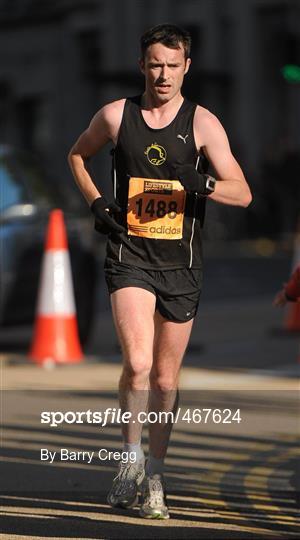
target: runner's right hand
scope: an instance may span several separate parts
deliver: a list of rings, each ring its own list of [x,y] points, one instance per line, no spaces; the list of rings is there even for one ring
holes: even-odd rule
[[[125,228],[117,223],[111,214],[121,211],[121,208],[114,202],[108,203],[103,196],[95,199],[92,204],[90,208],[95,217],[95,230],[100,233],[104,234],[115,233],[119,233],[126,232]]]

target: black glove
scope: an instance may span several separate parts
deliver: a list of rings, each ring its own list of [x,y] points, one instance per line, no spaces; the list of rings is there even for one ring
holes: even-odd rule
[[[207,186],[207,182],[208,178],[213,178],[206,174],[202,174],[197,171],[193,165],[189,164],[182,164],[174,167],[174,172],[177,177],[181,183],[184,187],[186,191],[199,193],[199,195],[206,196],[213,192],[214,188],[209,189]]]
[[[115,221],[111,215],[112,214],[121,211],[121,208],[114,202],[108,203],[104,197],[97,197],[93,202],[90,208],[95,217],[95,230],[100,233],[104,234],[115,233],[119,233],[126,232],[126,229]]]

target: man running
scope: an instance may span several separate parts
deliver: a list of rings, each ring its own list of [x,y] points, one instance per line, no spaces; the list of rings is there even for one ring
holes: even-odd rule
[[[69,162],[75,179],[95,217],[95,226],[98,231],[108,235],[105,274],[110,296],[115,326],[122,349],[123,369],[119,385],[119,398],[122,411],[132,411],[132,419],[137,420],[139,411],[176,411],[178,400],[177,387],[180,367],[189,339],[200,296],[202,281],[201,229],[204,203],[207,198],[219,203],[247,207],[251,201],[251,193],[240,167],[232,155],[226,134],[218,119],[206,109],[185,99],[180,91],[185,77],[190,67],[190,37],[187,32],[173,25],[163,24],[150,29],[141,38],[140,68],[145,78],[145,92],[140,96],[114,101],[100,109],[70,151]],[[121,464],[108,497],[108,502],[113,506],[130,507],[136,504],[139,485],[142,491],[141,516],[148,518],[169,518],[162,470],[172,425],[169,421],[149,424],[149,454],[146,463],[141,443],[142,424],[136,420],[122,426],[124,450],[136,453],[136,463]],[[87,170],[86,161],[110,141],[114,142],[114,201],[109,202],[102,196]],[[214,169],[216,179],[204,173],[201,156],[210,161]]]

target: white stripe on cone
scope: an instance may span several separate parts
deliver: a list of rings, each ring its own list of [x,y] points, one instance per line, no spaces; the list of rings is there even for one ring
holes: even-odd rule
[[[38,315],[75,315],[75,303],[72,282],[72,277],[69,253],[67,250],[50,250],[45,252],[42,264],[41,277],[37,308]]]

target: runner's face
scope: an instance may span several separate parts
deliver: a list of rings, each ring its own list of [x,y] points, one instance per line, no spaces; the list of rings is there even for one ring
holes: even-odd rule
[[[181,44],[179,49],[170,49],[159,42],[148,47],[144,59],[140,61],[140,67],[145,76],[146,89],[146,93],[150,93],[155,100],[161,103],[169,101],[175,96],[179,94],[183,82],[184,76],[187,72],[189,68],[191,60],[184,57],[184,50]]]

